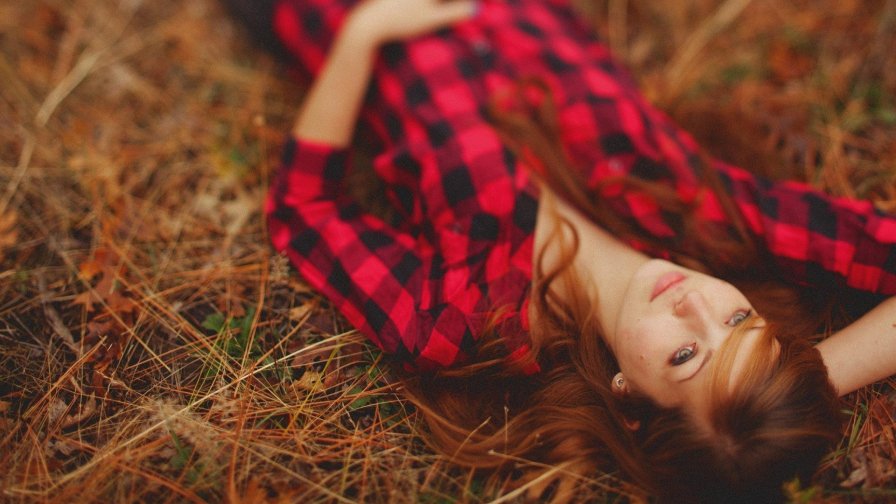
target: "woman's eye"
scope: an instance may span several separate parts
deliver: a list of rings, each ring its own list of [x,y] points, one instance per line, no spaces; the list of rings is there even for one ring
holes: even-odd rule
[[[680,348],[675,352],[670,360],[670,364],[674,366],[680,365],[686,362],[692,358],[695,354],[696,344],[692,344],[685,347]]]
[[[752,311],[748,309],[749,310],[740,310],[734,313],[727,323],[727,325],[734,327],[738,326],[742,323],[751,315]]]

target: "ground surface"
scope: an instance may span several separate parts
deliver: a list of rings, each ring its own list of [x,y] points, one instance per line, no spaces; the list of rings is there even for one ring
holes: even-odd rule
[[[420,439],[418,418],[390,386],[379,356],[291,272],[284,260],[270,252],[260,211],[266,185],[302,90],[272,61],[250,46],[212,0],[34,0],[0,3],[0,468],[0,501],[107,502],[361,500],[399,502],[488,501],[522,499],[527,489],[489,483],[431,453]],[[713,153],[771,176],[800,178],[834,194],[871,198],[885,209],[896,212],[896,0],[749,0],[666,2],[606,0],[582,2],[587,16],[640,78],[646,94],[693,132]],[[896,402],[892,382],[848,397],[843,444],[794,498],[821,503],[896,499]],[[583,500],[599,500],[619,485],[610,477],[594,476],[576,494]]]

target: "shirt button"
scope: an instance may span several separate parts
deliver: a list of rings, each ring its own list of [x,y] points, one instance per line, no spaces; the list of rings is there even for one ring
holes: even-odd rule
[[[491,44],[487,40],[483,39],[478,39],[472,42],[472,46],[473,52],[479,56],[483,56],[488,55],[491,51]]]
[[[611,160],[610,158],[608,165],[610,169],[611,170],[615,172],[619,172],[623,170],[624,168],[624,164],[617,158],[612,158]]]

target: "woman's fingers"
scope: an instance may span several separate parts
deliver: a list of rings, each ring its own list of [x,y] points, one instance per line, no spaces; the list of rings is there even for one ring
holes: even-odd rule
[[[442,2],[437,2],[438,5],[435,12],[435,20],[439,26],[449,25],[471,17],[477,13],[479,9],[479,0],[449,0]]]
[[[478,0],[368,0],[360,5],[354,14],[355,24],[379,43],[409,38],[427,33],[473,16],[478,10]]]

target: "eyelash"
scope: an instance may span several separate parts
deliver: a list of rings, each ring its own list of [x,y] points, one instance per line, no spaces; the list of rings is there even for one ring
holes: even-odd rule
[[[675,351],[670,360],[670,364],[674,366],[681,365],[690,360],[696,355],[696,343],[692,343]],[[738,326],[748,319],[752,313],[751,309],[737,310],[725,324],[734,327]]]
[[[738,326],[748,319],[752,313],[752,309],[737,310],[732,316],[726,323],[728,325],[732,327]]]
[[[670,360],[670,364],[674,366],[678,366],[683,364],[691,359],[696,353],[696,342],[689,345],[681,348],[680,348],[674,352],[673,356]],[[684,354],[685,351],[688,354]]]

